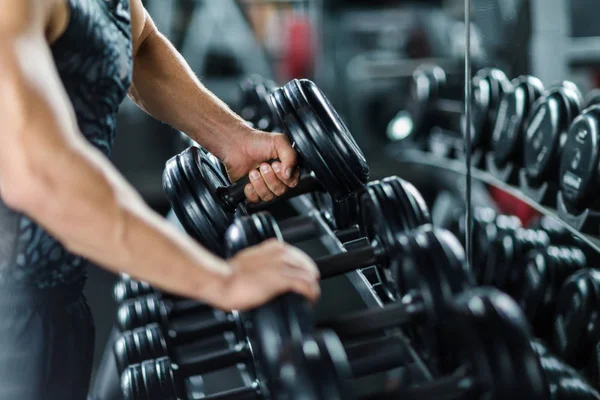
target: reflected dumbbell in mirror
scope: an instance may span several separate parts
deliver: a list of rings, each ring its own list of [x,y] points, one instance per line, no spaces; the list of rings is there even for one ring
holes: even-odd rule
[[[550,399],[549,385],[538,358],[529,343],[530,337],[527,325],[516,304],[504,294],[492,289],[474,289],[457,296],[444,316],[450,323],[444,324],[451,332],[446,337],[455,344],[450,348],[460,357],[461,365],[452,372],[431,381],[414,382],[405,386],[358,397],[352,385],[355,375],[347,353],[335,336],[327,333],[294,341],[282,351],[280,366],[280,376],[284,398],[293,400],[413,399],[460,399],[477,398],[506,399],[512,397],[526,399]],[[379,352],[371,363],[373,369],[385,362],[385,354]]]
[[[209,305],[192,300],[174,300],[164,299],[159,296],[150,294],[136,299],[127,300],[118,307],[116,326],[121,332],[134,329],[153,323],[157,323],[167,328],[169,323],[179,320],[187,320],[197,318],[214,318],[216,311]]]
[[[364,156],[344,124],[325,96],[312,82],[305,80],[294,80],[271,94],[271,100],[284,126],[284,130],[297,151],[300,163],[305,171],[310,173],[297,187],[289,189],[283,197],[288,198],[325,189],[336,201],[345,199],[363,188],[368,180],[369,169]],[[170,204],[187,232],[211,251],[223,256],[223,236],[239,207],[245,200],[244,189],[248,182],[247,177],[229,186],[220,172],[214,169],[196,148],[192,147],[168,161],[163,177],[163,182]]]
[[[395,141],[408,139],[427,147],[431,131],[435,126],[447,132],[460,132],[460,119],[464,108],[462,98],[464,91],[464,80],[460,77],[450,77],[442,67],[435,65],[421,65],[413,73],[410,85],[410,96],[407,101],[405,109],[399,112],[389,124],[387,133],[390,140]]]
[[[556,312],[554,322],[554,347],[565,361],[577,368],[586,370],[587,374],[596,384],[600,383],[599,377],[600,349],[600,272],[593,269],[586,269],[575,273],[565,283],[560,291],[556,305]]]
[[[502,98],[505,92],[509,90],[511,85],[509,80],[501,70],[494,68],[486,68],[477,72],[472,81],[472,113],[471,124],[472,151],[474,152],[478,150],[486,152],[490,149],[492,133]],[[466,122],[463,117],[461,127],[465,136]]]
[[[500,179],[507,180],[515,178],[516,169],[522,165],[523,153],[523,147],[527,118],[536,100],[541,96],[544,89],[542,82],[537,78],[530,76],[520,76],[512,81],[510,89],[504,94],[497,116],[492,136],[492,153],[487,156],[486,165],[490,172],[496,173]]]
[[[521,178],[522,186],[534,188],[540,187],[543,183],[548,183],[554,192],[558,185],[558,175],[561,155],[571,123],[580,114],[582,107],[582,95],[574,83],[566,81],[552,87],[545,91],[542,95],[533,105],[528,117],[523,145],[524,149],[523,159],[524,163],[524,172]]]

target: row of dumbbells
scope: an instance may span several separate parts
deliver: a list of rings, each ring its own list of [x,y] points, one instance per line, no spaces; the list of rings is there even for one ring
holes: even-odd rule
[[[593,267],[598,255],[584,244],[577,241],[561,224],[549,217],[542,217],[532,228],[524,228],[517,217],[497,214],[493,209],[479,208],[473,211],[473,270],[479,284],[494,286],[509,294],[521,307],[537,336],[552,343],[552,348],[570,364],[583,371],[596,385],[600,385],[600,327],[598,317],[600,310],[600,271]],[[456,218],[453,230],[460,238],[465,237],[465,217]]]
[[[510,81],[500,69],[487,68],[477,72],[472,79],[473,95],[471,129],[472,146],[475,165],[488,170],[502,180],[518,186],[539,202],[556,207],[566,214],[567,220],[571,216],[578,217],[587,209],[600,210],[600,204],[595,192],[599,186],[600,154],[598,150],[600,111],[600,91],[594,90],[584,97],[578,87],[573,82],[565,81],[546,88],[539,79],[532,76],[520,76]],[[410,101],[406,111],[412,120],[414,137],[417,142],[425,143],[440,136],[437,132],[465,132],[463,80],[458,77],[448,77],[442,68],[432,65],[423,65],[414,72]],[[583,222],[573,221],[577,227],[583,229]],[[457,146],[464,150],[463,142],[461,137]]]
[[[456,240],[447,232],[427,226],[428,214],[420,204],[418,192],[401,180],[393,179],[372,183],[354,192],[361,192],[360,210],[366,242],[335,258],[317,261],[324,278],[364,266],[378,264],[393,296],[401,300],[383,309],[330,321],[324,326],[335,327],[340,336],[364,335],[366,330],[407,324],[414,332],[415,339],[433,369],[454,374],[428,384],[412,385],[399,392],[407,396],[431,395],[448,383],[469,380],[474,384],[459,387],[453,398],[462,398],[488,388],[491,394],[513,393],[516,387],[510,388],[495,379],[513,382],[514,367],[499,370],[489,349],[480,349],[472,342],[446,343],[451,329],[448,323],[441,323],[452,310],[457,309],[453,318],[465,318],[464,332],[455,336],[477,338],[480,344],[492,339],[500,347],[512,333],[515,324],[498,312],[507,299],[499,293],[489,290],[472,290],[473,280],[464,268],[464,255]],[[388,368],[391,360],[404,366],[410,363],[403,357],[375,357],[368,352],[359,351],[366,359],[349,357],[351,350],[336,345],[335,334],[314,334],[314,324],[305,301],[293,295],[287,295],[241,318],[236,313],[231,322],[244,344],[222,352],[184,360],[173,366],[167,357],[129,366],[123,375],[123,386],[129,398],[184,398],[183,379],[245,360],[251,366],[256,378],[254,385],[237,390],[217,398],[336,398],[351,398],[341,392],[346,387],[339,380],[350,373],[357,376]],[[231,190],[210,190],[214,181],[202,182],[207,190],[203,192],[187,183],[173,179],[169,182],[187,196],[175,197],[174,209],[185,209],[190,222],[206,230],[199,209],[214,221],[225,221],[214,215],[224,211],[223,203],[235,204]],[[239,218],[225,233],[225,243],[213,232],[208,236],[219,252],[228,255],[268,238],[284,236],[279,225],[267,214],[256,214],[251,217]],[[526,378],[520,377],[519,389],[539,398],[549,390],[547,373],[539,368]],[[324,127],[309,132],[306,115],[295,139],[307,141],[307,133],[311,134],[312,145],[304,148],[320,156],[313,146],[340,151],[322,138]],[[156,335],[146,329],[130,336],[132,345],[121,347],[128,360],[137,362],[137,345]],[[135,304],[120,310],[119,316],[129,322],[145,312],[143,305]],[[331,195],[349,188],[343,185],[357,175],[348,174],[349,169],[338,169],[338,173],[345,173],[345,180],[339,179],[329,191]],[[489,305],[484,315],[474,315],[464,306],[477,301]],[[209,330],[197,330],[188,337],[206,338],[222,320],[212,318]],[[530,348],[525,325],[519,320],[516,331],[526,349]],[[311,379],[312,366],[326,366],[319,373],[332,372],[328,379]],[[493,368],[494,381],[490,382],[486,375],[474,374],[467,369],[481,370],[473,366]],[[524,351],[521,345],[507,348],[523,357],[538,357],[531,351]],[[320,352],[303,354],[307,340]],[[169,338],[184,337],[182,329],[169,331]],[[327,164],[310,161],[322,174]],[[173,356],[160,340],[153,340],[154,344]],[[182,200],[195,200],[196,208],[188,212],[192,203],[180,204]],[[185,160],[177,159],[176,168],[185,167]],[[189,225],[183,224],[191,235],[198,234]],[[294,91],[288,87],[287,100],[294,97]],[[183,176],[190,177],[189,170],[180,170]],[[568,384],[558,384],[565,393]],[[478,354],[476,360],[468,355]],[[294,369],[296,373],[283,374]]]

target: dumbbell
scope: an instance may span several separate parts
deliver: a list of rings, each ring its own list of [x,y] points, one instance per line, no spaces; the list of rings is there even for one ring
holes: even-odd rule
[[[120,374],[127,366],[139,363],[145,360],[159,358],[165,356],[177,359],[172,350],[175,347],[204,342],[211,343],[215,340],[223,337],[226,332],[233,332],[238,341],[243,341],[245,337],[245,331],[240,316],[236,311],[223,316],[196,320],[191,319],[185,323],[175,323],[161,326],[156,323],[152,323],[132,330],[122,332],[120,336],[113,342],[113,350]]]
[[[193,300],[181,300],[177,301],[162,298],[158,295],[154,294],[144,296],[126,301],[117,308],[117,317],[116,326],[121,332],[133,329],[147,325],[151,323],[157,323],[162,326],[168,326],[169,323],[180,318],[197,318],[214,316],[215,310],[205,303],[201,303]]]
[[[520,76],[512,81],[509,89],[502,98],[492,136],[492,146],[495,164],[499,167],[504,167],[511,162],[518,165],[522,162],[524,134],[526,121],[535,101],[540,97],[544,89],[542,82],[537,78],[530,76]]]
[[[167,356],[159,359],[150,360],[128,367],[121,377],[121,388],[125,400],[192,400],[196,398],[188,395],[185,385],[185,379],[198,374],[198,371],[204,371],[204,367],[200,369],[190,360],[183,364],[173,364]],[[202,397],[206,400],[261,400],[269,398],[269,388],[258,376],[252,375],[253,380],[250,385]]]
[[[321,272],[323,278],[334,276],[369,266],[381,264],[380,278],[392,298],[397,295],[397,287],[393,275],[383,271],[392,271],[395,264],[393,260],[397,243],[397,235],[431,222],[427,207],[414,187],[398,177],[391,177],[370,183],[361,198],[361,224],[362,233],[370,242],[347,253],[331,256],[320,261],[325,266]],[[261,243],[271,238],[283,239],[280,227],[269,213],[257,213],[251,216],[237,219],[227,231],[226,240],[229,254],[235,254],[244,249]]]
[[[504,234],[512,232],[522,227],[519,217],[499,214],[493,209],[485,207],[478,207],[473,210],[472,216],[473,220],[472,230],[473,244],[473,271],[478,283],[484,283],[486,271],[486,267],[489,257],[489,253],[493,243],[497,242]],[[466,218],[462,213],[452,229],[453,233],[464,242],[466,235]]]
[[[388,209],[387,204],[373,200],[366,195],[363,200],[364,219],[369,221],[367,235],[372,243],[354,247],[345,253],[321,258],[315,260],[323,279],[339,275],[357,269],[377,264],[390,272],[386,273],[388,290],[394,293],[396,298],[416,288],[427,294],[427,300],[442,305],[445,294],[458,292],[464,288],[465,282],[470,282],[470,276],[464,268],[464,252],[455,237],[447,231],[435,229],[427,225],[416,228],[409,232],[386,217],[388,213],[397,211]],[[250,335],[256,338],[258,353],[269,357],[277,355],[273,341],[284,344],[288,338],[312,333],[312,318],[306,313],[307,305],[305,300],[295,295],[284,295],[254,312],[252,326],[260,327],[260,331]],[[271,238],[280,238],[276,221],[268,214],[261,213],[236,220],[227,233],[228,243],[231,254]],[[282,324],[282,318],[278,315],[285,309],[286,322]],[[439,312],[439,306],[432,309],[427,308],[429,312]],[[273,365],[274,361],[270,359],[266,364]]]
[[[528,318],[538,336],[546,337],[551,330],[555,307],[559,290],[567,278],[573,273],[586,267],[587,261],[585,254],[581,249],[574,247],[567,247],[551,246],[547,248],[535,249],[528,254],[524,267],[523,280],[519,290],[515,294],[515,298]],[[518,267],[516,264],[513,268]]]
[[[420,65],[413,73],[410,85],[410,97],[407,104],[406,110],[402,112],[412,123],[414,133],[420,137],[428,137],[432,128],[439,127],[447,131],[460,132],[460,119],[464,110],[462,95],[464,91],[464,81],[449,78],[442,67],[435,65]]]
[[[493,285],[513,296],[518,293],[524,279],[524,274],[525,270],[524,265],[527,255],[531,250],[548,247],[551,243],[546,231],[522,228],[516,230],[504,232],[495,239],[488,250],[488,255],[482,282],[487,285]]]
[[[560,158],[571,123],[581,113],[582,101],[582,96],[577,86],[573,82],[566,81],[550,88],[534,103],[527,119],[523,144],[524,148],[523,152],[524,170],[527,178],[531,185],[537,186],[545,182],[556,182],[559,170]]]
[[[599,149],[598,143],[600,139],[598,128],[600,121],[600,105],[594,105],[584,110],[571,124],[563,150],[560,162],[559,187],[562,200],[567,209],[572,213],[576,213],[586,208],[598,209],[600,205],[596,192],[600,182],[598,172],[600,164]]]
[[[298,186],[287,191],[285,198],[324,189],[336,200],[342,200],[364,187],[368,179],[369,169],[364,156],[341,119],[323,94],[312,82],[305,80],[294,80],[274,92],[270,98],[282,122],[284,130],[298,153],[300,163],[311,175],[302,180]],[[213,252],[223,256],[222,238],[233,218],[237,207],[245,200],[244,189],[248,182],[248,177],[230,185],[224,180],[221,172],[214,169],[205,161],[200,151],[193,147],[168,161],[163,177],[163,184],[170,203],[187,232]]]
[[[265,131],[271,131],[275,129],[277,117],[270,103],[269,96],[276,90],[277,86],[273,81],[264,78],[257,74],[253,74],[242,80],[240,84],[241,94],[241,103],[240,116],[252,124],[257,129]]]
[[[356,193],[341,201],[335,201],[328,193],[316,191],[310,195],[314,208],[318,210],[327,224],[334,230],[346,230],[358,224],[360,219],[359,200],[359,195]]]
[[[598,349],[600,342],[600,272],[593,269],[586,269],[577,272],[568,279],[560,290],[556,303],[556,310],[554,322],[554,347],[562,358],[571,365],[579,369],[586,368],[590,370],[590,376],[598,383],[599,372],[598,368],[600,360]]]
[[[460,366],[453,372],[428,382],[415,382],[402,388],[361,396],[360,399],[458,399],[479,398],[502,399],[513,397],[521,399],[550,399],[549,387],[538,358],[529,343],[530,337],[526,323],[517,306],[509,297],[493,289],[471,289],[457,296],[439,322],[448,330],[446,338],[455,345],[448,348],[460,358]],[[353,367],[339,340],[332,334],[325,332],[320,334],[293,340],[282,352],[280,359],[280,374],[282,397],[291,400],[350,400],[359,398],[353,389]],[[379,353],[373,356],[371,365],[374,369],[387,360],[385,354]]]
[[[501,70],[494,68],[486,68],[478,71],[472,79],[472,113],[471,127],[472,147],[473,150],[478,149],[489,150],[491,138],[501,100],[505,92],[509,90],[510,86],[510,81]],[[463,131],[467,124],[463,122],[462,125]],[[466,136],[466,132],[463,132],[463,136]]]

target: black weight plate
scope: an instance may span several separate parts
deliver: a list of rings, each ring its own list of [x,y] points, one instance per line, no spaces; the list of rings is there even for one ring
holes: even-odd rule
[[[334,212],[334,201],[328,193],[324,192],[314,192],[310,195],[315,209],[319,210],[321,215],[325,221],[331,228],[335,230],[339,229]]]
[[[214,199],[206,199],[201,197],[202,195],[206,196],[205,186],[194,188],[196,195],[195,197],[184,174],[182,170],[183,179],[177,183],[179,186],[179,191],[181,195],[182,205],[185,209],[185,214],[189,219],[189,223],[193,226],[197,236],[194,238],[210,251],[219,255],[223,255],[222,234],[215,229],[210,215],[211,209],[210,205],[214,203]],[[181,171],[180,155],[175,158]]]
[[[441,67],[434,65],[422,65],[413,72],[410,87],[410,99],[407,105],[406,110],[411,117],[413,122],[413,130],[416,134],[421,135],[428,134],[427,129],[429,125],[430,110],[433,104],[438,98],[442,88],[446,83],[446,73]]]
[[[351,366],[348,360],[344,346],[336,334],[331,331],[325,330],[312,337],[319,350],[321,369],[316,362],[312,370],[314,375],[320,383],[321,391],[323,400],[350,400],[356,397],[347,383],[352,376]],[[323,371],[327,371],[331,378],[322,379]]]
[[[335,173],[336,179],[336,192],[341,194],[334,196],[338,201],[347,197],[352,193],[353,182],[353,178],[351,173],[346,166],[346,161],[342,159],[338,150],[329,138],[328,133],[315,117],[311,109],[303,102],[301,102],[302,95],[296,85],[297,81],[292,81],[283,88],[286,97],[293,108],[295,113],[305,128],[307,139],[326,162],[328,169]]]
[[[184,206],[185,197],[183,197],[181,186],[182,186],[183,174],[180,169],[177,160],[177,155],[167,161],[165,169],[163,173],[163,186],[168,200],[179,221],[182,225],[188,234],[197,240],[201,235],[192,220],[191,216],[187,214],[187,210]]]
[[[144,371],[144,375],[147,381],[154,381],[156,384],[149,388],[150,400],[172,400],[184,398],[186,392],[185,387],[185,382],[184,377],[178,375],[178,370],[173,366],[168,358],[162,358],[142,363],[142,367]]]
[[[458,241],[450,232],[428,226],[424,226],[413,231],[407,235],[407,242],[410,249],[403,259],[403,263],[395,265],[394,276],[401,287],[400,292],[410,294],[415,292],[424,303],[427,311],[427,321],[423,329],[419,329],[418,339],[424,343],[424,348],[430,352],[443,371],[447,372],[457,367],[451,358],[444,357],[443,350],[448,348],[443,327],[440,323],[453,299],[456,295],[475,286],[475,278],[466,270],[466,260],[463,248]]]
[[[398,254],[398,234],[409,231],[414,227],[406,217],[406,212],[403,211],[404,205],[396,196],[391,185],[380,182],[372,182],[367,186],[367,190],[361,198],[361,210],[362,218],[361,228],[363,235],[369,239],[373,245],[379,247],[385,255],[381,264],[376,266],[375,270],[386,294],[391,299],[395,299],[400,295],[393,271],[396,263],[400,261]]]
[[[195,208],[201,209],[204,219],[194,219],[197,230],[202,231],[202,235],[201,243],[211,243],[211,250],[217,254],[224,255],[223,250],[222,239],[229,225],[233,219],[233,213],[228,213],[223,206],[219,204],[215,186],[218,185],[224,185],[225,180],[219,172],[212,169],[212,165],[204,155],[195,148],[191,147],[179,155],[178,160],[192,194],[196,206]]]
[[[599,137],[600,105],[588,109],[581,115],[574,120],[570,128],[564,147],[560,165],[560,189],[567,204],[573,208],[583,207],[594,202],[599,158]]]
[[[593,329],[593,323],[598,324],[591,316],[598,313],[598,306],[600,299],[598,285],[600,285],[600,272],[589,269],[581,271],[574,274],[565,282],[557,298],[554,331],[554,346],[566,361],[580,368],[589,356],[591,350],[595,344],[590,342],[589,334]]]
[[[525,122],[531,106],[540,96],[543,89],[542,83],[536,78],[529,76],[521,76],[512,82],[513,88],[505,94],[500,106],[492,137],[492,145],[495,155],[496,160],[501,166],[512,160],[518,161],[521,150]]]
[[[314,126],[322,128],[314,130],[312,138],[314,144],[325,154],[329,156],[329,160],[330,166],[335,165],[334,170],[339,173],[339,178],[348,192],[354,192],[365,184],[355,172],[356,165],[352,164],[356,158],[353,154],[348,154],[348,150],[347,143],[340,140],[346,138],[335,134],[338,127],[326,120],[323,121],[321,117],[317,114],[317,110],[323,109],[323,104],[311,104],[303,92],[302,82],[297,80],[290,83],[286,88],[286,94],[295,106],[297,113],[300,117]],[[320,99],[312,99],[313,103]]]
[[[271,99],[278,114],[279,118],[290,141],[294,144],[297,151],[301,157],[304,164],[314,173],[316,178],[327,191],[335,198],[343,198],[348,194],[343,191],[335,192],[340,189],[337,187],[338,181],[334,173],[330,170],[322,156],[314,147],[314,145],[308,138],[304,128],[296,116],[294,111],[284,94],[282,89],[278,89],[271,95]]]
[[[384,183],[389,183],[394,189],[399,198],[405,198],[409,207],[412,211],[414,215],[414,226],[416,227],[421,225],[430,224],[431,222],[430,212],[426,203],[420,192],[410,183],[396,176],[385,178],[381,181]]]
[[[537,356],[530,344],[531,338],[526,320],[513,300],[505,294],[494,289],[478,288],[464,292],[457,297],[448,316],[456,333],[448,338],[453,339],[462,356],[471,366],[470,370],[480,388],[484,390],[483,397],[493,399],[503,399],[514,397],[517,392],[521,399],[550,399],[549,386]]]
[[[311,81],[304,79],[300,81],[302,92],[311,108],[315,111],[319,119],[330,135],[330,139],[336,144],[338,149],[344,151],[343,156],[344,159],[357,178],[359,183],[352,188],[354,192],[362,187],[368,182],[370,174],[370,170],[365,157],[346,125],[336,111],[322,91]]]
[[[525,170],[529,178],[535,181],[544,179],[552,169],[556,169],[559,153],[561,141],[560,136],[565,134],[568,127],[567,121],[569,112],[568,105],[564,96],[557,90],[552,90],[536,101],[532,108],[527,124],[524,143],[524,158]]]
[[[487,148],[494,124],[500,103],[505,92],[511,88],[510,82],[504,73],[500,70],[492,68],[486,68],[477,72],[472,81],[473,98],[472,137],[472,144],[473,148]]]

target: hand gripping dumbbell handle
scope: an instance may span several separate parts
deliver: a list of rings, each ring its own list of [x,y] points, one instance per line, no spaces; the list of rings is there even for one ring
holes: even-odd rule
[[[194,341],[208,338],[228,332],[236,329],[237,325],[236,318],[230,314],[224,319],[211,319],[207,321],[202,321],[183,324],[173,329],[168,329],[168,337],[175,343],[189,343]]]
[[[245,344],[241,344],[234,347],[216,351],[206,354],[191,355],[187,354],[182,355],[178,364],[180,371],[186,376],[192,376],[201,375],[230,367],[240,363],[246,362],[250,355],[248,346]]]
[[[231,210],[235,210],[240,203],[244,201],[246,197],[244,192],[246,185],[250,183],[249,177],[247,176],[226,187],[222,187],[217,190],[217,194],[221,197],[223,201]],[[318,190],[322,190],[322,184],[312,175],[308,175],[301,178],[297,186],[286,191],[286,193],[282,196],[277,197],[276,201],[283,200],[297,196],[301,194],[309,193]]]
[[[425,315],[425,305],[421,303],[409,304],[393,303],[380,309],[366,310],[357,312],[327,321],[323,321],[319,323],[319,327],[325,327],[334,331],[341,338],[347,339],[354,338],[376,333],[382,330],[401,326],[409,322],[416,322],[416,318]]]

